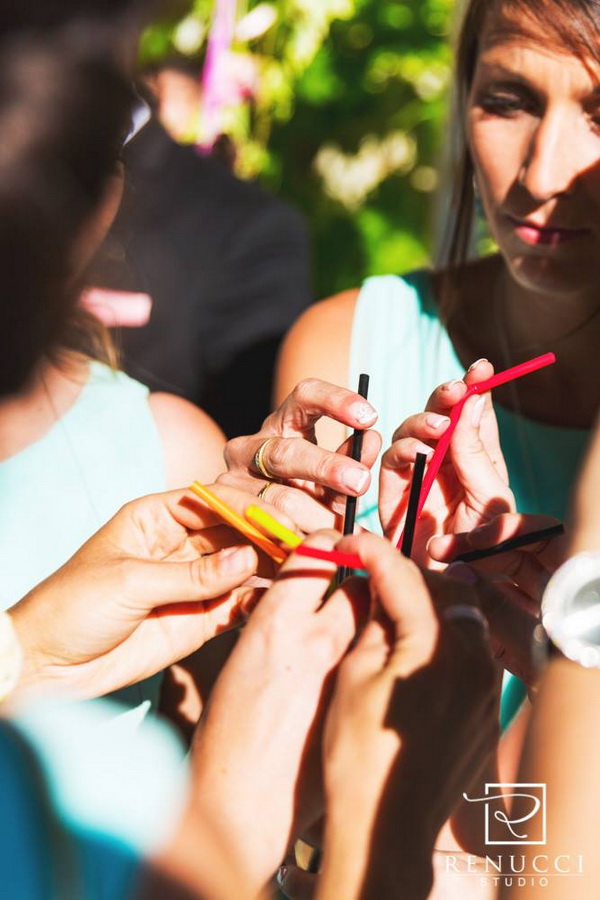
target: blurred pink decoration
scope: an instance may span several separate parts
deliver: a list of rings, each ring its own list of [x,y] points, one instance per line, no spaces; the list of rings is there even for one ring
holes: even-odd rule
[[[226,64],[234,36],[237,7],[237,0],[216,0],[215,12],[208,41],[206,60],[202,77],[202,91],[201,118],[202,138],[197,148],[203,152],[210,152],[215,141],[221,132],[221,114],[225,99],[224,95]]]
[[[152,307],[152,298],[147,293],[137,293],[125,291],[116,291],[99,288],[92,288],[83,292],[80,299],[81,305],[89,311],[107,327],[142,327],[148,323]]]

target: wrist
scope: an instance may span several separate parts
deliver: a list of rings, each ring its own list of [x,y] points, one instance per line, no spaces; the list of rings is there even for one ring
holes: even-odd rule
[[[330,900],[342,896],[351,900],[369,900],[386,896],[402,896],[403,900],[425,900],[429,895],[433,881],[432,862],[434,839],[423,830],[419,812],[411,816],[411,807],[400,800],[396,802],[389,799],[372,807],[370,812],[353,807],[344,809],[341,803],[328,806],[321,878],[322,888],[318,894],[318,900]]]
[[[9,614],[16,637],[20,647],[22,657],[20,675],[15,690],[22,691],[36,687],[45,681],[53,680],[50,674],[52,667],[52,661],[44,650],[41,641],[37,640],[38,629],[37,616],[31,614],[31,610],[26,598],[25,598],[9,610]]]
[[[24,652],[18,634],[11,616],[8,612],[1,612],[0,617],[0,703],[14,691],[21,680],[24,666]]]

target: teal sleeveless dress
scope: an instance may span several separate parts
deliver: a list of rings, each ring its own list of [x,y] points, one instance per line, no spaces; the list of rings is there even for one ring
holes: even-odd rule
[[[422,269],[402,277],[394,276],[372,277],[365,282],[358,297],[352,328],[348,384],[355,389],[361,371],[370,374],[369,400],[380,414],[376,427],[382,434],[384,450],[389,446],[395,429],[409,416],[423,409],[433,389],[445,381],[462,378],[466,372],[455,352],[446,329],[440,320],[432,290],[430,273]],[[571,490],[582,460],[590,433],[586,430],[555,427],[527,419],[495,404],[501,442],[519,512],[553,515],[564,520],[567,513]],[[357,521],[369,530],[381,532],[377,511],[378,463],[368,493],[360,500]],[[504,678],[500,721],[505,728],[522,702],[524,690],[519,680],[508,675]]]
[[[69,559],[80,546],[127,502],[138,497],[166,489],[161,443],[148,403],[148,389],[124,374],[97,362],[90,362],[88,379],[74,404],[45,435],[22,451],[0,463],[0,558],[2,562],[0,582],[0,609],[8,608]],[[158,702],[161,676],[157,676],[117,692],[112,696],[130,709],[126,714],[132,723],[137,722]]]

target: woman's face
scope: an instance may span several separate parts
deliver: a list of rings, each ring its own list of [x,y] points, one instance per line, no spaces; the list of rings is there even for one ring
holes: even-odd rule
[[[468,102],[467,121],[468,139],[487,222],[513,277],[522,287],[546,294],[584,295],[598,292],[600,283],[600,65],[584,61],[551,47],[540,29],[539,43],[526,33],[493,38],[491,27],[486,28]]]

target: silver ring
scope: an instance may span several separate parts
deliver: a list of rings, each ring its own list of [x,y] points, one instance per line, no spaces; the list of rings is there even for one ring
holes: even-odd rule
[[[267,445],[272,441],[276,439],[272,437],[267,439],[260,445],[255,454],[253,460],[254,466],[263,477],[269,481],[273,480],[275,477],[267,468],[264,461],[264,455]]]
[[[269,489],[273,486],[275,482],[271,481],[267,481],[259,491],[257,495],[258,499],[265,500]]]
[[[477,623],[483,630],[487,636],[489,633],[489,624],[487,618],[479,608],[469,604],[456,604],[444,608],[442,612],[442,616],[446,621],[467,620]]]

